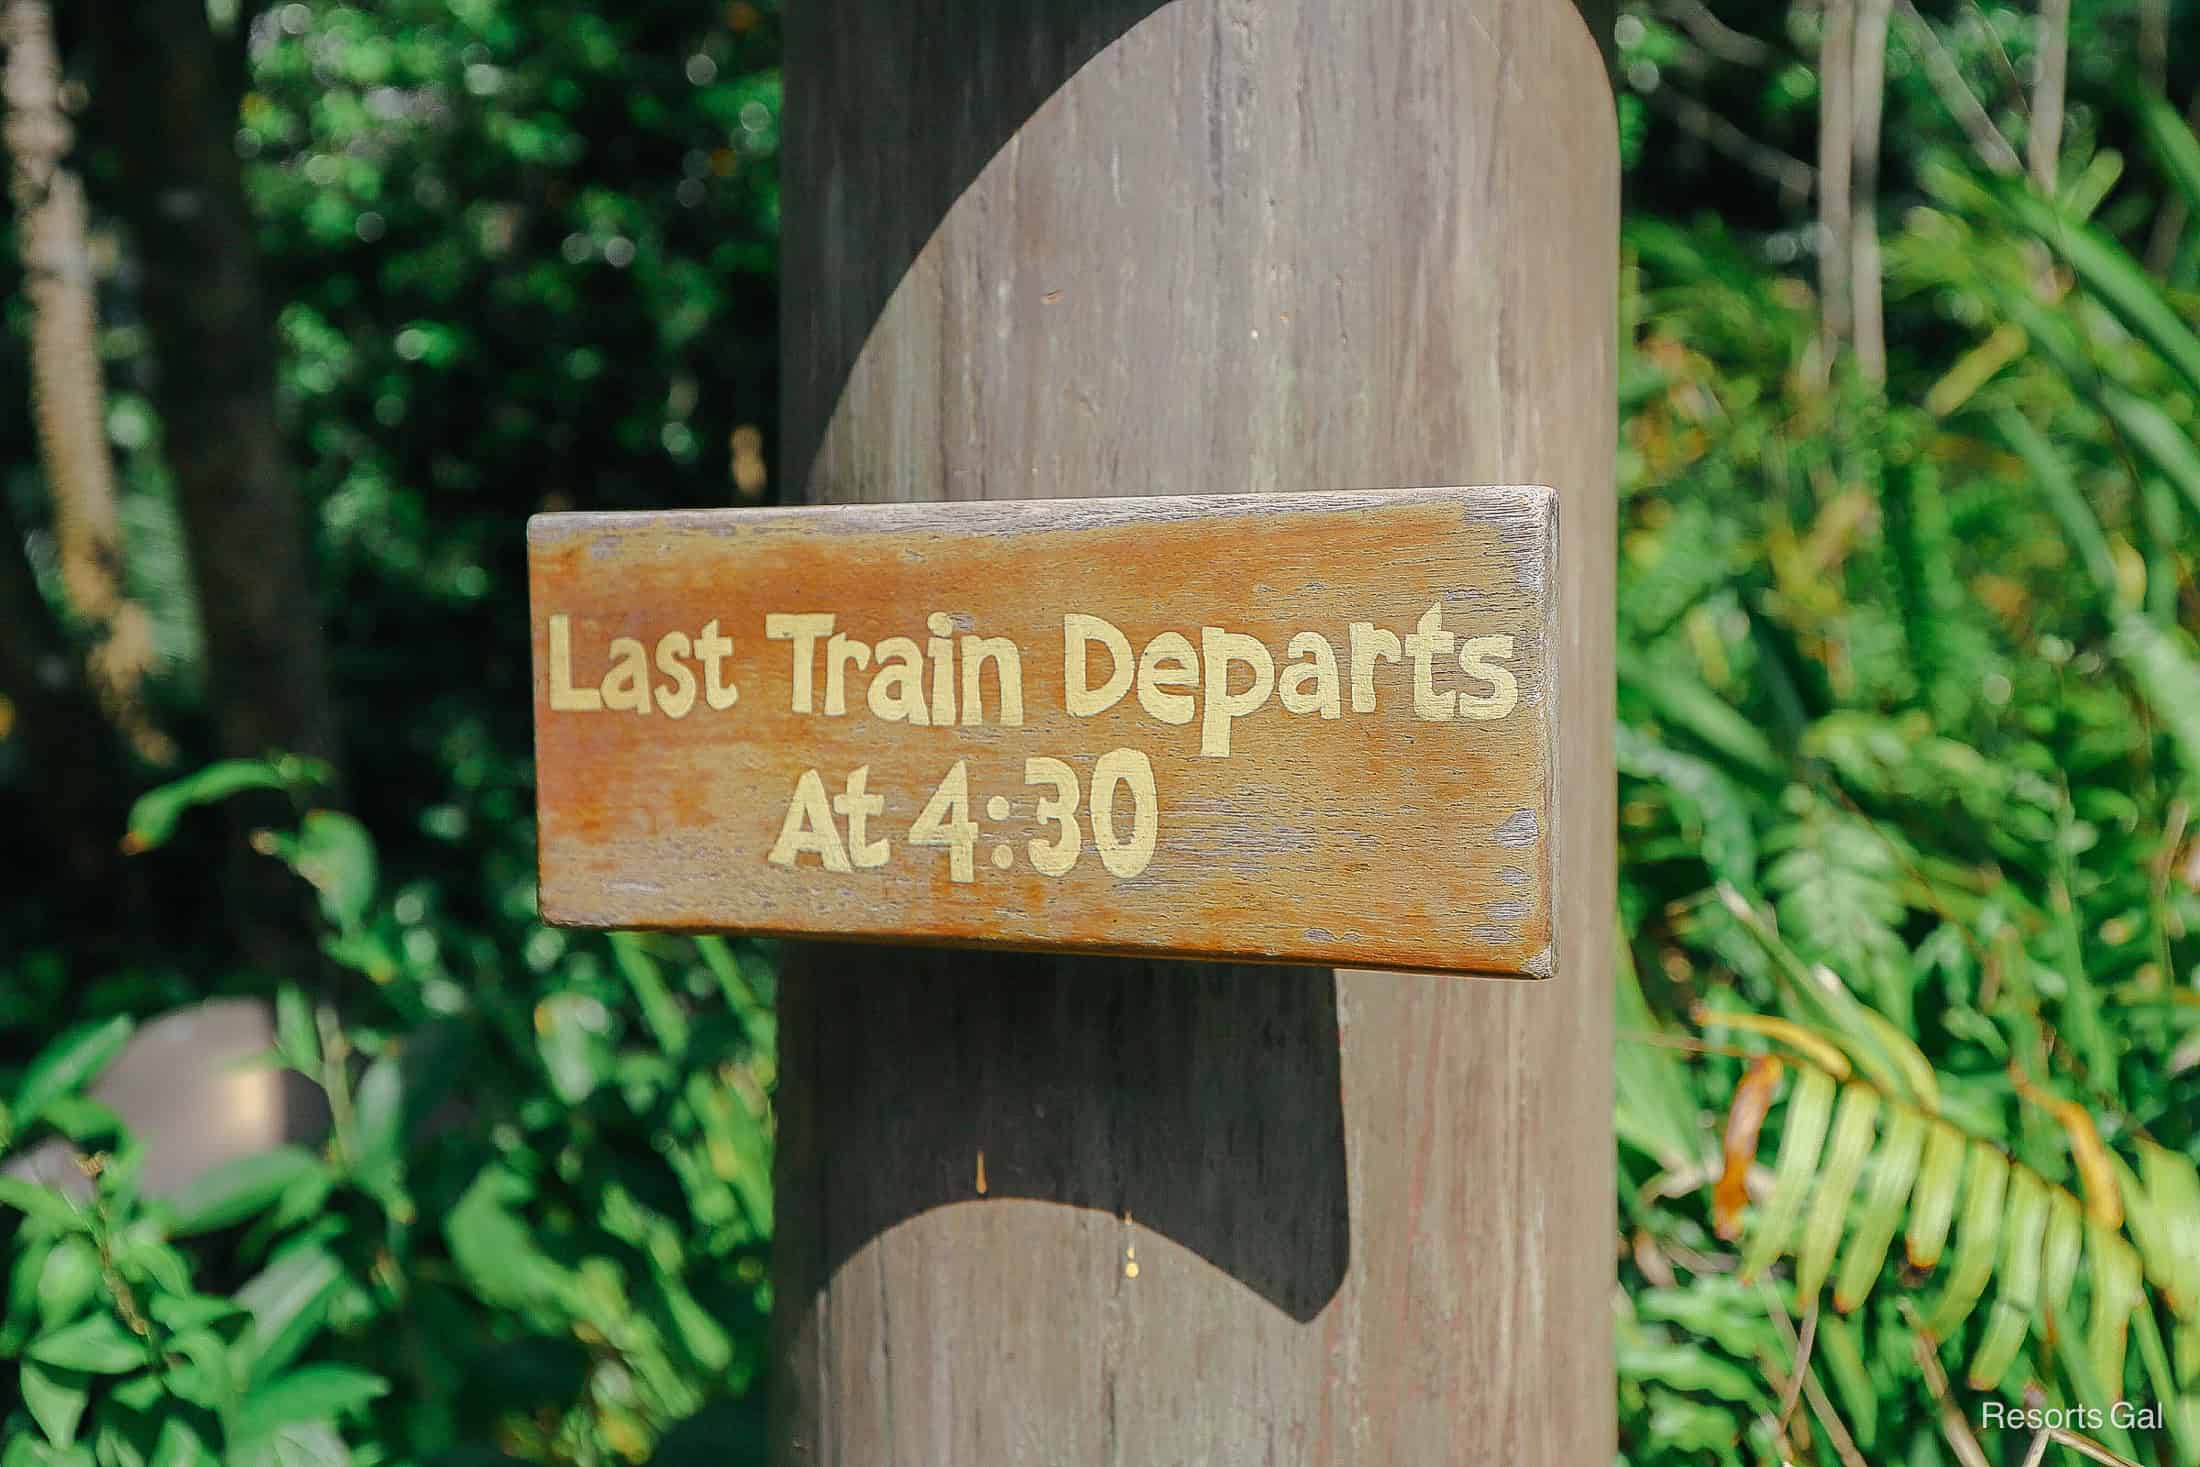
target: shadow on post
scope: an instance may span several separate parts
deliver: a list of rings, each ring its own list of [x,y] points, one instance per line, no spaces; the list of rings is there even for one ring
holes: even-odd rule
[[[782,1235],[779,1277],[806,1300],[858,1251],[904,1220],[949,1203],[978,1202],[978,1155],[983,1151],[987,1199],[1028,1198],[1123,1215],[1191,1250],[1300,1322],[1312,1320],[1340,1288],[1348,1265],[1350,1233],[1334,975],[1310,970],[1102,958],[1034,960],[1026,956],[839,946],[791,947],[781,989],[783,1066],[803,1069],[803,1083],[784,1091],[778,1184],[781,1198],[799,1197],[813,1236]]]
[[[1171,0],[913,0],[869,13],[878,18],[853,26],[833,5],[790,4],[786,18],[788,57],[785,169],[819,194],[818,206],[789,213],[783,251],[783,334],[804,344],[788,356],[783,482],[798,498],[840,392],[891,294],[951,206],[1041,105],[1091,59]],[[808,70],[834,79],[830,88],[810,88]],[[838,166],[821,174],[815,159],[831,159]]]

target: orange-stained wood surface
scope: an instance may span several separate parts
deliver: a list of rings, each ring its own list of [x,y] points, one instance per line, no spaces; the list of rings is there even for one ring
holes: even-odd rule
[[[1548,976],[1551,935],[1552,740],[1558,713],[1550,663],[1555,497],[1542,488],[1475,488],[542,516],[529,529],[543,915],[559,925],[737,931]]]

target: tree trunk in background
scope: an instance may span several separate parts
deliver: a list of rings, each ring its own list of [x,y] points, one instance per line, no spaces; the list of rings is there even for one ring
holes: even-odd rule
[[[120,776],[122,754],[95,698],[81,676],[79,662],[55,624],[24,550],[24,536],[0,497],[0,696],[9,708],[5,737],[27,765],[28,776],[19,782],[19,792],[40,825],[25,844],[34,851],[49,846],[57,855],[72,887],[96,899],[115,875],[128,791]]]
[[[256,239],[233,142],[237,99],[224,50],[198,0],[92,0],[86,31],[94,64],[94,106],[123,166],[115,204],[130,226],[143,274],[143,306],[159,369],[155,393],[203,624],[212,717],[223,753],[251,758],[279,750],[334,760],[338,751],[303,510],[277,421],[272,317],[260,285]],[[237,926],[251,960],[265,969],[294,971],[313,960],[298,883],[274,863],[252,855],[237,841]]]
[[[2064,123],[2070,13],[2070,0],[2040,0],[2038,23],[2038,71],[2031,107],[2027,146],[2028,171],[2036,188],[2044,195],[2053,196],[2057,187],[2057,173]]]
[[[62,581],[72,610],[95,630],[97,642],[90,659],[93,682],[108,713],[142,755],[159,760],[173,751],[146,714],[140,691],[151,657],[151,627],[145,611],[123,593],[123,550],[113,469],[106,438],[85,199],[81,180],[65,163],[74,133],[60,105],[61,73],[47,0],[8,0],[0,15],[0,40],[6,41],[6,139],[13,164],[10,188],[19,212],[19,241],[31,314],[30,362],[38,441],[52,504]]]
[[[1867,382],[1883,384],[1887,375],[1881,255],[1876,211],[1887,44],[1892,0],[1857,0],[1853,48],[1853,157],[1851,239],[1851,309],[1858,370]]]
[[[1826,0],[1820,64],[1819,211],[1822,327],[1820,372],[1829,377],[1841,346],[1853,338],[1852,286],[1852,166],[1855,153],[1854,112],[1856,0]]]

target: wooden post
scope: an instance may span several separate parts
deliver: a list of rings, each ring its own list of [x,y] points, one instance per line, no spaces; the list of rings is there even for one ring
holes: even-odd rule
[[[780,1463],[1606,1463],[1612,1459],[1612,582],[1617,159],[1612,109],[1596,41],[1564,0],[809,0],[788,10],[784,449],[796,483],[817,503],[1543,482],[1560,490],[1557,971],[1545,982],[872,948],[796,948],[784,983],[774,1428]]]

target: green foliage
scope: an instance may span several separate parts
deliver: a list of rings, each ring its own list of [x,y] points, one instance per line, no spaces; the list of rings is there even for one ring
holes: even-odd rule
[[[100,850],[130,852],[116,881],[85,899],[34,839],[0,898],[0,1167],[64,1138],[101,1168],[76,1194],[0,1176],[0,1464],[631,1462],[757,1458],[770,1208],[773,962],[756,944],[554,933],[536,921],[521,522],[541,509],[719,504],[761,489],[735,473],[735,430],[762,434],[750,457],[769,462],[776,414],[779,90],[777,0],[216,4],[204,6],[238,75],[235,114],[213,120],[243,161],[278,368],[280,418],[307,513],[320,605],[286,609],[326,626],[344,748],[339,770],[288,757],[217,759],[214,698],[202,660],[198,603],[152,391],[154,363],[100,79],[88,74],[79,126],[129,588],[151,613],[153,714],[182,748],[181,778],[135,764],[111,770],[128,826],[87,833]],[[280,1066],[321,1096],[334,1129],[223,1167],[170,1197],[145,1194],[142,1145],[84,1092],[140,1021],[216,995],[269,1004]],[[239,882],[279,861],[316,925],[323,972],[258,973],[238,960]],[[0,532],[20,527],[57,625],[73,622],[43,528],[52,522],[25,411],[0,415]],[[0,395],[26,408],[23,287],[12,236],[0,250]],[[15,829],[38,780],[9,738],[12,688],[0,690],[0,812]],[[82,19],[58,5],[64,57],[78,67]]]
[[[715,940],[624,938],[543,954],[533,1007],[451,985],[399,935],[365,832],[347,817],[317,808],[260,844],[315,888],[332,930],[328,951],[371,987],[339,1009],[286,986],[276,1000],[277,1049],[265,1058],[321,1091],[335,1124],[327,1141],[245,1154],[157,1200],[142,1191],[143,1145],[82,1092],[132,1032],[129,1016],[68,1030],[0,1087],[12,1130],[2,1160],[54,1135],[74,1142],[84,1175],[74,1189],[0,1177],[0,1257],[8,1261],[0,1353],[19,1362],[0,1399],[10,1462],[205,1462],[240,1464],[434,1462],[468,1449],[545,1462],[643,1461],[676,1432],[705,1433],[744,1459],[762,1451],[753,1389],[762,1367],[773,1053],[770,968],[761,949]],[[156,793],[179,805],[228,779]]]
[[[2161,1425],[2105,1422],[2099,1442],[2134,1462],[2200,1462],[2200,1002],[2200,882],[2191,825],[2200,778],[2200,595],[2200,301],[2141,262],[2156,204],[2184,197],[2200,141],[2157,100],[2129,109],[2152,170],[2136,175],[2077,139],[2058,199],[1992,177],[1953,150],[1917,154],[1918,197],[1885,220],[1892,378],[1883,392],[1837,368],[1820,384],[1814,298],[1803,281],[1768,279],[1721,229],[1630,220],[1625,381],[1644,383],[1622,443],[1622,914],[1642,1001],[1622,1004],[1622,1211],[1633,1240],[1621,1340],[1623,1446],[1630,1461],[1947,1460],[1943,1411],[1995,1450],[1972,1392],[2057,1405],[2160,1404]],[[1705,1035],[1702,1057],[1683,1064],[1667,1050],[1684,1015]],[[1808,1389],[1788,1387],[1807,1338]]]
[[[128,768],[127,873],[85,916],[36,846],[0,897],[0,1164],[60,1139],[97,1164],[68,1192],[0,1175],[0,1465],[740,1461],[758,1455],[775,1039],[771,955],[749,944],[555,933],[535,921],[520,520],[537,509],[708,505],[746,494],[731,436],[748,427],[775,451],[778,6],[669,0],[214,4],[243,72],[233,131],[259,228],[287,432],[310,520],[347,751],[342,776],[295,759],[216,760],[195,604],[96,88],[82,122],[130,592],[151,612],[154,710],[200,772],[171,782]],[[1809,200],[1825,7],[1629,3],[1617,36],[1630,201],[1621,393],[1619,1214],[1629,1243],[1618,1332],[1623,1449],[1631,1462],[1951,1461],[1940,1413],[1978,1425],[1975,1393],[2177,1406],[2163,1427],[2103,1433],[2134,1461],[2199,1461],[2200,1287],[2200,856],[2200,593],[2200,148],[2180,105],[2198,83],[2193,0],[2110,0],[2074,7],[2062,183],[2051,198],[1989,173],[1948,106],[1948,76],[2021,149],[2039,40],[2034,6],[1924,3],[1896,11],[1880,184],[1890,375],[1882,389],[1823,359]],[[324,1098],[332,1129],[148,1198],[142,1144],[85,1091],[143,1020],[213,994],[268,1002],[281,1066]],[[234,833],[196,808],[251,796],[258,857],[290,867],[334,977],[244,971],[232,943]],[[0,415],[6,493],[44,596],[68,625],[26,414]],[[21,281],[8,248],[0,391],[24,403]],[[0,713],[0,803],[33,786]],[[2175,43],[2156,72],[2137,48],[2155,16]]]

